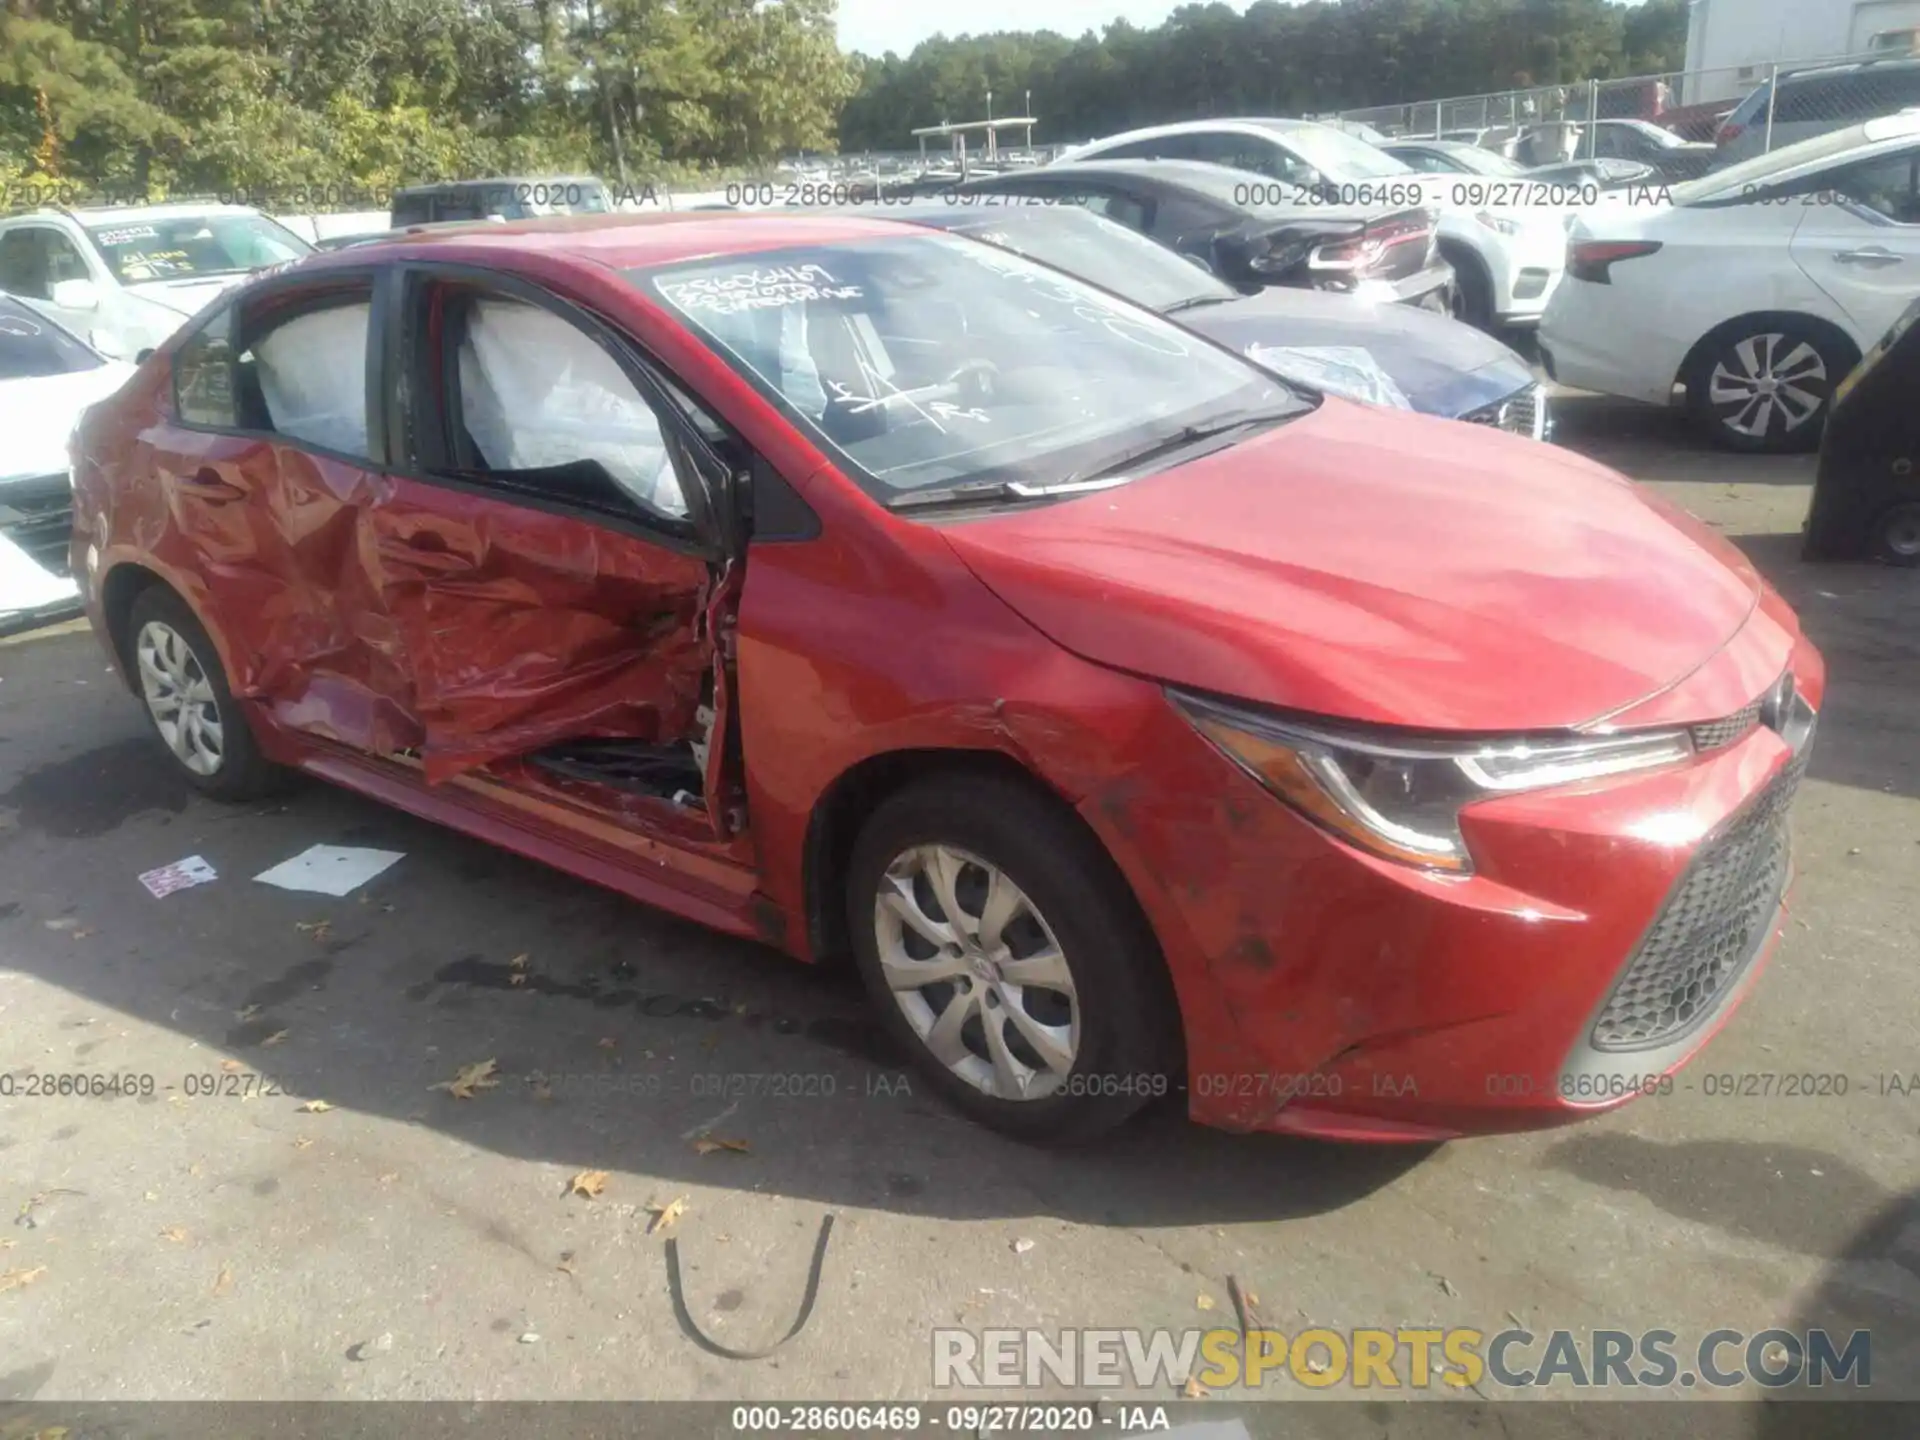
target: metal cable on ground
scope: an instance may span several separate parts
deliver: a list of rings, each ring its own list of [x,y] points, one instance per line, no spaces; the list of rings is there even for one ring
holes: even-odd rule
[[[800,1307],[791,1325],[779,1339],[761,1349],[737,1349],[720,1344],[703,1332],[693,1318],[686,1301],[679,1263],[677,1240],[670,1237],[665,1244],[665,1256],[670,1293],[676,1317],[683,1328],[702,1348],[721,1357],[737,1360],[757,1360],[770,1356],[792,1339],[807,1325],[815,1305],[834,1218],[830,1213],[823,1217],[815,1244]]]

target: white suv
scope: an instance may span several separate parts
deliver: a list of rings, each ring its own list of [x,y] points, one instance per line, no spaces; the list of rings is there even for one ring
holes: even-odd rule
[[[312,252],[308,243],[252,208],[220,204],[178,204],[104,209],[42,209],[0,218],[0,287],[75,333],[111,359],[137,360],[158,346],[210,299],[259,269],[295,260]]]
[[[1564,270],[1567,208],[1473,203],[1476,184],[1471,177],[1423,174],[1372,145],[1323,123],[1282,119],[1242,118],[1175,123],[1127,132],[1074,149],[1059,160],[1158,159],[1199,160],[1267,176],[1299,191],[1305,204],[1317,197],[1365,196],[1367,189],[1418,183],[1438,217],[1439,251],[1457,273],[1456,315],[1483,328],[1536,326]],[[1478,187],[1491,193],[1503,188],[1489,183]]]

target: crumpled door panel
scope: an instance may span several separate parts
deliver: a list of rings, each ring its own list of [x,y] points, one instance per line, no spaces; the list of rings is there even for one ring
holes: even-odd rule
[[[709,652],[699,623],[712,581],[706,561],[589,522],[430,484],[397,479],[386,499],[362,512],[362,553],[383,611],[396,628],[411,664],[416,712],[424,728],[423,762],[429,782],[568,739],[620,736],[658,744],[693,736]]]
[[[359,519],[383,481],[348,462],[265,442],[170,430],[168,444],[156,456],[156,473],[186,565],[202,579],[214,623],[228,638],[234,692],[269,707],[277,723],[380,754],[419,745],[424,735],[412,713],[411,685],[398,638],[360,561]],[[156,537],[147,543],[158,552],[172,549]]]

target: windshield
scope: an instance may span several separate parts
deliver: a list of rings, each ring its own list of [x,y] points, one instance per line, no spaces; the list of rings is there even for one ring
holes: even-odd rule
[[[1331,180],[1339,183],[1404,175],[1415,173],[1405,163],[1365,142],[1330,127],[1300,127],[1278,131],[1284,145]]]
[[[1012,211],[995,208],[968,219],[974,223],[954,227],[956,232],[1067,271],[1150,309],[1161,311],[1195,300],[1236,300],[1240,293],[1187,259],[1134,231],[1076,206]]]
[[[264,215],[215,213],[180,218],[143,219],[133,215],[124,221],[86,227],[89,237],[117,279],[123,284],[244,272],[298,259],[312,252],[312,246]]]
[[[0,380],[51,376],[97,369],[105,362],[82,342],[34,311],[10,299],[0,298]]]
[[[1006,251],[953,236],[926,233],[754,253],[666,268],[626,271],[631,282],[664,300],[701,339],[838,459],[850,476],[885,503],[922,490],[985,482],[1055,483],[1093,471],[1156,440],[1244,415],[1300,413],[1308,403],[1253,366],[1148,312]]]

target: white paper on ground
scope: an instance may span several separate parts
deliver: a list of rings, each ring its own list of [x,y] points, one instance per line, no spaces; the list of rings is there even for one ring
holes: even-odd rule
[[[256,876],[256,881],[289,890],[343,897],[382,873],[405,856],[401,853],[368,848],[316,845]]]
[[[202,857],[195,855],[141,874],[138,881],[156,898],[162,898],[175,891],[211,882],[218,878],[214,867]]]
[[[51,574],[42,568],[8,537],[0,534],[0,613],[34,610],[78,597],[79,592],[73,581]],[[0,504],[4,504],[4,491],[0,491]]]

